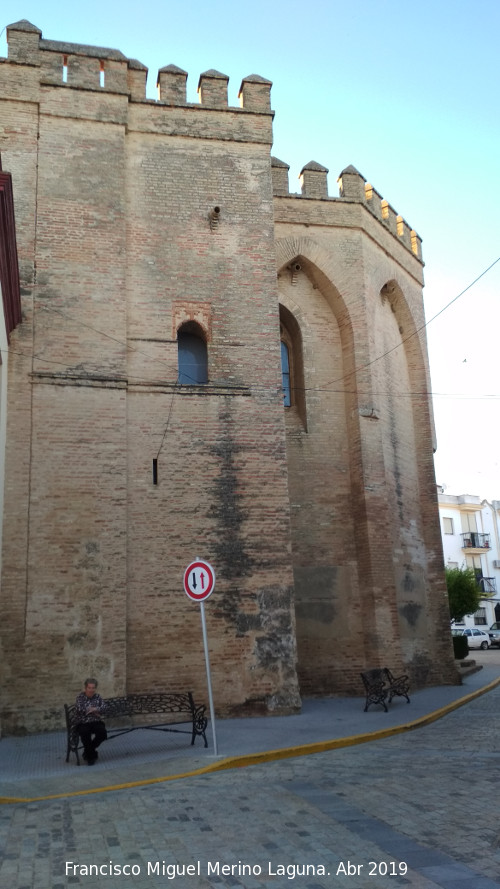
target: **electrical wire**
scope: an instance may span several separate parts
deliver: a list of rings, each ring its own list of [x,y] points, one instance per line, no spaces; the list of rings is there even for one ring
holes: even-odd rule
[[[394,346],[365,364],[357,367],[349,373],[334,379],[319,387],[294,387],[295,391],[302,391],[327,392],[333,394],[362,394],[359,389],[332,389],[328,387],[347,380],[392,353],[418,334],[447,310],[476,284],[500,261],[500,256],[441,309],[437,313]],[[120,345],[126,349],[164,366],[168,373],[178,366],[173,363],[167,363],[163,358],[154,358],[148,353],[131,345],[124,341],[81,320],[70,319],[78,327],[83,327]],[[439,393],[426,390],[421,392],[392,393],[397,397],[442,397],[476,399],[490,399],[499,398],[500,394],[494,393],[469,396],[465,393]],[[65,362],[26,353],[10,348],[5,351],[49,364],[64,367],[67,371],[71,370],[70,366]],[[65,318],[70,317],[67,312],[51,305],[38,302],[37,306],[48,311],[53,311]],[[146,382],[143,377],[134,377],[127,374],[127,377],[116,375],[116,382]],[[275,391],[281,395],[281,387],[276,390],[266,387],[258,387],[252,386],[253,391],[264,393]],[[85,373],[88,378],[103,376],[108,372],[99,370]],[[389,393],[375,392],[371,390],[371,394],[382,396]],[[158,381],[159,384],[172,385],[172,381]],[[178,379],[173,384],[175,390],[178,386]],[[196,379],[192,378],[192,384],[197,383]]]
[[[468,291],[496,265],[500,260],[500,255],[480,274],[456,296],[438,312],[432,317],[417,328],[410,334],[401,340],[401,342],[392,347],[385,352],[363,365],[357,367],[349,373],[328,382],[327,386],[347,379],[381,360],[402,346],[417,335],[428,326],[449,308]],[[314,391],[313,386],[312,388],[305,391]]]
[[[149,384],[149,385],[174,387],[179,393],[179,380],[147,380],[142,376],[124,375],[113,375],[103,369],[96,371],[87,371],[80,373],[71,368],[67,363],[23,352],[10,347],[1,351],[5,354],[9,354],[32,359],[46,364],[60,366],[69,372],[74,371],[74,379],[93,381],[98,381],[105,378],[111,382],[124,383]],[[486,393],[478,394],[437,392],[430,390],[401,392],[375,391],[371,389],[369,394],[381,397],[389,396],[399,398],[444,398],[476,400],[500,398],[500,393]],[[335,389],[319,387],[315,389],[293,386],[295,392],[315,391],[321,393],[344,395],[362,395],[364,390],[340,388]],[[265,394],[275,391],[281,398],[282,388],[258,387],[252,386],[252,391]],[[232,387],[225,384],[216,385],[209,383],[206,387],[211,391],[218,388],[226,390],[233,387],[235,392],[241,389],[241,385]],[[184,369],[182,374],[191,380],[187,385],[202,385]],[[177,372],[177,363],[172,363],[171,368]],[[65,379],[61,377],[57,379]]]

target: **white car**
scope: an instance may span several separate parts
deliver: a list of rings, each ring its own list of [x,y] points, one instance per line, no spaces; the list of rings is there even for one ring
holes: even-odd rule
[[[488,633],[476,628],[452,628],[452,635],[457,636],[465,635],[468,640],[468,645],[469,649],[480,649],[485,650],[489,648],[491,644],[491,641]]]

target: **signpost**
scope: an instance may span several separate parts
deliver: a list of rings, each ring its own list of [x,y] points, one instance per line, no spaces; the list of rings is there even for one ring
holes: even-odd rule
[[[204,601],[212,594],[215,584],[215,572],[210,563],[197,559],[186,568],[184,575],[184,591],[191,600],[199,602],[202,626],[206,668],[210,713],[214,750],[214,755],[218,754],[217,745],[211,679],[210,666],[204,606]]]

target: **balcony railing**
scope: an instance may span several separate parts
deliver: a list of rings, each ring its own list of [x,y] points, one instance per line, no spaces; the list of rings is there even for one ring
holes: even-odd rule
[[[477,579],[478,586],[482,592],[487,593],[493,593],[497,591],[497,585],[495,577],[482,577]]]
[[[462,548],[479,548],[488,549],[491,547],[490,540],[490,535],[487,533],[467,532],[462,534]]]

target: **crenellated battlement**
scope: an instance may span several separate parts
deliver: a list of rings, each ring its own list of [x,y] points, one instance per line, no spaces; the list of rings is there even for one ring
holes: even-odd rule
[[[359,172],[352,164],[344,169],[338,178],[339,195],[330,197],[328,193],[327,177],[329,170],[313,160],[303,167],[299,175],[301,186],[301,194],[290,193],[288,179],[289,165],[273,156],[271,160],[273,183],[273,192],[275,196],[300,198],[321,199],[336,201],[355,202],[363,205],[406,247],[419,259],[422,260],[422,241],[418,234],[392,206],[373,187]]]
[[[197,89],[198,103],[187,102],[187,71],[171,63],[159,69],[156,82],[158,93],[156,100],[145,97],[148,68],[138,60],[129,58],[116,49],[44,39],[41,30],[25,19],[7,26],[8,59],[1,60],[7,68],[0,85],[4,95],[8,98],[7,83],[13,97],[19,97],[29,87],[33,98],[40,87],[59,87],[70,92],[52,94],[50,107],[53,114],[57,104],[60,114],[124,123],[127,117],[133,129],[166,134],[272,144],[271,81],[255,73],[244,78],[238,91],[239,106],[230,106],[228,99],[229,76],[213,68],[200,74]],[[273,191],[276,197],[289,197],[362,204],[402,244],[421,261],[421,238],[397,212],[352,165],[344,169],[338,178],[339,194],[333,198],[328,195],[328,168],[312,160],[300,171],[301,194],[290,194],[288,180],[289,165],[275,158],[271,158]],[[227,112],[223,117],[213,112]]]
[[[136,59],[130,59],[118,50],[108,48],[44,39],[41,30],[25,19],[7,26],[8,62],[40,67],[40,84],[121,94],[136,102],[155,102],[146,98],[146,88],[148,68]],[[239,106],[228,106],[228,76],[212,69],[200,75],[197,91],[201,107],[221,110],[225,108],[260,113],[271,114],[270,97],[271,82],[263,77],[253,74],[243,79],[238,94]],[[174,65],[167,65],[159,70],[157,80],[158,97],[156,103],[174,106],[199,106],[186,101],[186,90],[187,72]]]

